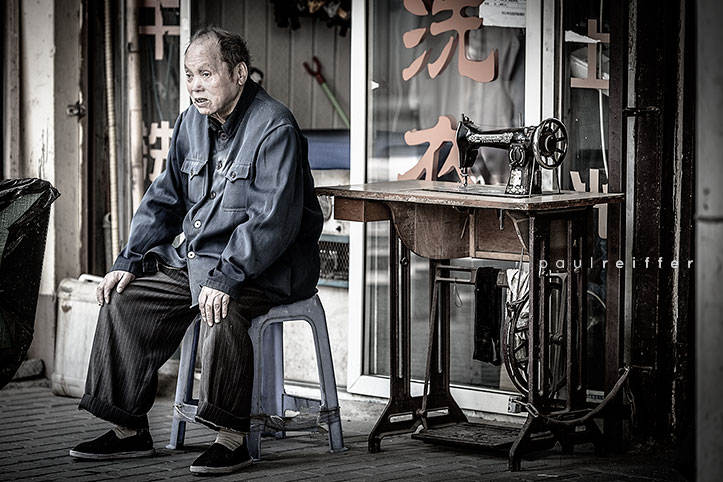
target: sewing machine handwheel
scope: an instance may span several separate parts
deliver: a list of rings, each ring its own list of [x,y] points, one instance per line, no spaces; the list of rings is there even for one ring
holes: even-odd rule
[[[548,118],[541,122],[535,129],[533,137],[533,149],[535,160],[542,168],[551,169],[558,167],[563,161],[567,151],[568,143],[568,135],[564,124],[560,121],[554,118]]]
[[[528,387],[528,367],[530,356],[529,341],[527,337],[528,329],[527,321],[518,325],[517,319],[506,316],[503,325],[503,330],[504,338],[501,340],[504,364],[511,382],[523,396],[527,396],[529,392]]]

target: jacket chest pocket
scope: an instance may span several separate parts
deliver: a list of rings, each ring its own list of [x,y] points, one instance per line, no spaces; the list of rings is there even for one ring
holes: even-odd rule
[[[198,202],[207,194],[207,181],[205,173],[206,162],[192,159],[185,159],[180,170],[188,176],[187,187],[189,199],[194,203]]]
[[[225,183],[222,203],[222,207],[226,210],[233,211],[238,211],[245,210],[247,206],[251,166],[247,164],[233,164],[225,174]]]

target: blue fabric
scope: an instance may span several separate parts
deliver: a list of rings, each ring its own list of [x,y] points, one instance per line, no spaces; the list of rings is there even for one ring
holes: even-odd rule
[[[350,167],[350,135],[349,130],[342,130],[338,129],[334,130],[329,129],[327,130],[308,130],[304,131],[304,135],[308,139],[309,147],[309,161],[311,169],[344,169],[348,170]]]
[[[188,267],[192,301],[195,306],[201,286],[218,289],[237,299],[242,286],[259,288],[275,303],[288,303],[313,296],[319,274],[319,253],[318,242],[323,222],[308,162],[307,142],[287,108],[270,96],[252,81],[248,81],[234,111],[222,126],[190,107],[177,118],[167,161],[167,168],[151,185],[133,218],[128,242],[112,269],[129,271],[137,275],[156,271],[158,258],[169,267]],[[185,242],[175,250],[170,244],[181,231],[185,234]]]

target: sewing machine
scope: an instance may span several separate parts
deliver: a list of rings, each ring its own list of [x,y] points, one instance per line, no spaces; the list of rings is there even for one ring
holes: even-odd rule
[[[566,128],[562,122],[554,118],[545,119],[539,125],[497,130],[484,131],[472,122],[466,115],[462,114],[462,119],[457,126],[456,139],[459,152],[459,162],[463,180],[462,189],[471,193],[475,191],[485,195],[495,194],[486,186],[481,190],[468,185],[468,170],[475,164],[479,147],[487,147],[507,149],[510,168],[510,173],[504,195],[518,197],[542,194],[540,168],[554,169],[562,163],[567,152],[568,138]]]

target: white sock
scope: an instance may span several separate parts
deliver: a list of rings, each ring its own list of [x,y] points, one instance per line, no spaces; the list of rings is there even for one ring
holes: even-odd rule
[[[221,429],[218,433],[215,442],[220,444],[224,446],[230,450],[234,451],[244,443],[244,439],[245,435],[244,433]]]
[[[119,439],[122,439],[130,437],[135,435],[139,432],[135,429],[130,429],[125,427],[117,426],[117,425],[113,427],[113,430]]]

